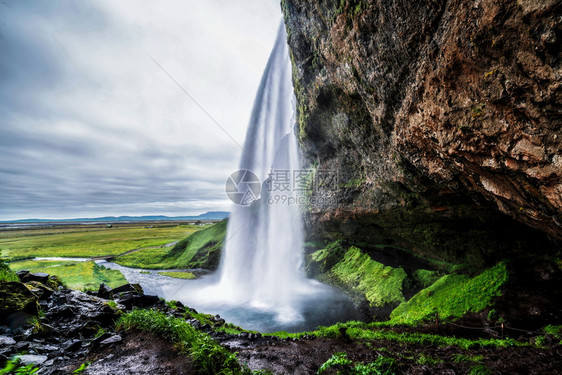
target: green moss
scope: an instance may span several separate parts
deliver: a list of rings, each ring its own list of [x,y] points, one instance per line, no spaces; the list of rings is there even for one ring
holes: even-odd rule
[[[405,300],[402,294],[403,283],[407,276],[405,271],[401,268],[393,268],[382,264],[373,260],[366,254],[362,253],[360,249],[352,246],[345,254],[342,260],[335,265],[330,271],[333,276],[349,287],[364,294],[370,305],[374,307],[382,307],[389,304],[399,303]]]
[[[442,276],[433,285],[420,291],[409,300],[401,303],[391,314],[391,322],[398,324],[412,324],[432,318],[438,313],[441,319],[458,318],[469,312],[480,312],[491,305],[495,297],[501,295],[501,288],[508,278],[506,265],[502,262],[478,275],[471,278],[467,276],[454,274]]]
[[[415,281],[416,281],[424,288],[426,288],[430,286],[442,276],[442,273],[438,271],[435,271],[423,269],[418,269],[413,272],[413,276]]]
[[[39,310],[39,306],[37,302],[37,296],[30,291],[25,285],[19,282],[9,281],[10,282],[0,281],[0,322],[3,322],[4,318],[8,317],[13,313],[25,313],[31,315],[38,315]]]

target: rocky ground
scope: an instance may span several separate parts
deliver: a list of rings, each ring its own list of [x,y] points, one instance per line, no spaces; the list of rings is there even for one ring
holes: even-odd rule
[[[135,331],[125,332],[115,330],[115,321],[119,315],[134,308],[154,308],[172,316],[185,318],[198,329],[208,333],[229,350],[238,353],[238,359],[252,370],[269,369],[278,374],[314,374],[324,362],[337,352],[345,352],[353,362],[371,362],[380,356],[396,359],[399,371],[409,374],[466,374],[474,365],[468,358],[476,358],[494,373],[557,374],[562,366],[562,347],[556,339],[543,343],[543,347],[532,346],[499,348],[485,348],[464,350],[454,346],[439,346],[401,343],[397,341],[379,340],[364,342],[352,340],[344,333],[333,338],[319,337],[307,335],[299,339],[270,336],[246,332],[234,335],[214,331],[225,323],[220,317],[210,317],[211,325],[186,316],[186,311],[193,311],[179,303],[172,307],[155,296],[145,295],[138,286],[128,284],[112,290],[102,285],[98,292],[85,293],[61,287],[56,278],[43,274],[31,274],[21,271],[18,276],[25,282],[1,282],[0,297],[2,301],[2,326],[0,332],[0,362],[4,363],[17,354],[23,364],[33,363],[39,366],[38,374],[70,374],[85,363],[89,364],[83,373],[92,374],[186,374],[193,373],[189,357],[178,353],[171,343],[151,333]],[[450,326],[443,332],[449,335],[464,333]],[[414,328],[393,328],[399,332],[417,332]],[[19,311],[7,311],[15,302],[19,303]],[[427,327],[418,332],[432,330]]]

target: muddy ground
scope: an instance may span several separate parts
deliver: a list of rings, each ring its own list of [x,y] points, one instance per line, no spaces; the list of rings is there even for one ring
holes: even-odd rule
[[[562,374],[562,345],[553,345],[548,348],[526,347],[463,350],[456,347],[442,347],[402,344],[390,341],[375,341],[368,343],[362,343],[341,339],[332,339],[311,337],[299,340],[270,338],[266,337],[251,338],[229,335],[220,335],[216,337],[224,346],[237,353],[239,360],[253,370],[270,369],[275,374],[315,374],[321,365],[336,352],[346,352],[352,361],[372,362],[379,356],[395,358],[401,371],[406,374],[466,374],[478,363],[469,361],[459,363],[459,354],[468,357],[483,356],[480,362],[495,374]],[[123,335],[123,341],[113,346],[92,351],[84,361],[92,363],[85,373],[102,375],[119,374],[167,374],[176,375],[193,373],[189,359],[184,355],[179,355],[169,343],[149,333],[136,332]]]

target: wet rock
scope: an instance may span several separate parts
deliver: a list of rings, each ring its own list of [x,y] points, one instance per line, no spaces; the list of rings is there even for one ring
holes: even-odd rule
[[[31,364],[40,365],[47,361],[48,357],[44,355],[21,355],[17,356],[21,362],[22,365],[27,365]]]
[[[82,341],[77,339],[72,339],[68,340],[62,344],[62,349],[66,352],[72,352],[76,351],[82,347]]]
[[[119,335],[114,335],[104,340],[99,343],[100,346],[105,346],[112,345],[118,343],[122,341],[122,337]]]
[[[0,336],[0,346],[6,346],[15,344],[16,342],[13,338],[6,336]]]
[[[129,292],[123,292],[116,295],[115,300],[118,303],[124,305],[127,309],[131,309],[133,306],[140,307],[150,307],[160,303],[160,299],[156,296],[152,295],[139,294],[135,292],[127,291]]]

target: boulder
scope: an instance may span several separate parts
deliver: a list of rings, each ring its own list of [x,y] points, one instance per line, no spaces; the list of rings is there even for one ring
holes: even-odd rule
[[[51,288],[37,281],[30,281],[25,283],[25,284],[31,292],[38,296],[39,300],[44,300],[51,296],[54,292],[55,291]]]
[[[103,283],[101,283],[99,287],[98,291],[96,295],[101,298],[108,299],[112,299],[113,297],[113,291],[110,287]]]
[[[20,326],[31,316],[37,316],[39,311],[38,298],[25,284],[18,282],[0,282],[0,323],[6,324],[13,328],[16,328]]]
[[[114,295],[119,293],[130,292],[138,294],[144,294],[144,292],[142,288],[139,284],[124,284],[124,285],[117,287],[112,290]]]
[[[36,281],[44,284],[48,284],[47,283],[49,279],[49,274],[40,272],[35,273],[31,273],[28,271],[21,271],[17,272],[17,274],[20,279],[21,282],[25,282]]]

